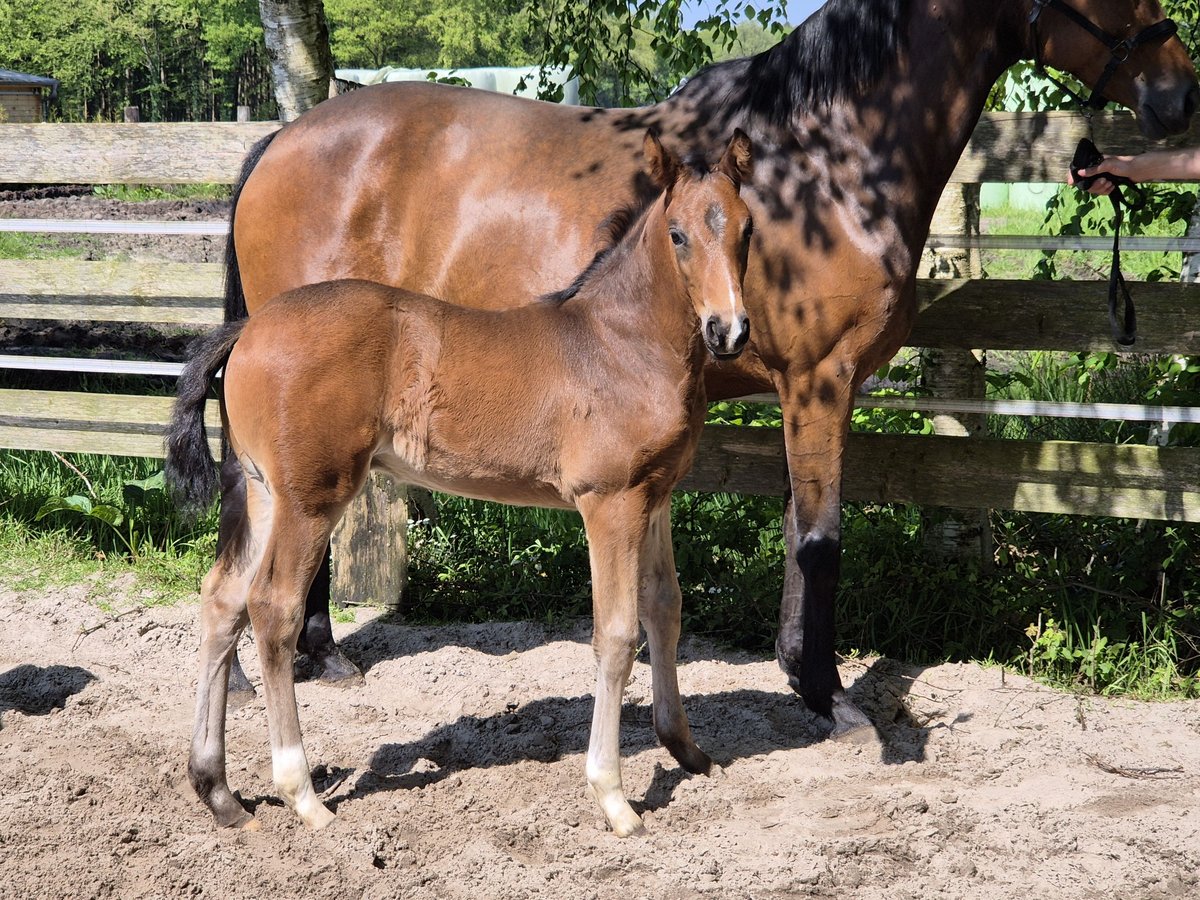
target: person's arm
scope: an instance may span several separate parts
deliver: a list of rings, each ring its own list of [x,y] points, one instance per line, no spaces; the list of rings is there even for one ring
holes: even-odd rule
[[[1109,156],[1096,166],[1080,170],[1079,175],[1085,177],[1108,174],[1129,178],[1134,182],[1153,181],[1177,181],[1200,180],[1200,146],[1167,150],[1156,150],[1132,156]],[[1103,195],[1110,194],[1114,186],[1111,181],[1100,177],[1089,189],[1091,193]],[[1068,171],[1068,183],[1075,184],[1075,178]]]

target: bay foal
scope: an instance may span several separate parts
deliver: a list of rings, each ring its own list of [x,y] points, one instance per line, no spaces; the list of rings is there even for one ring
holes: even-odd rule
[[[691,773],[708,773],[712,761],[694,744],[680,700],[674,667],[681,609],[670,535],[670,493],[691,464],[706,410],[701,372],[707,355],[735,358],[746,344],[750,327],[740,299],[752,226],[738,189],[750,173],[750,139],[737,130],[718,164],[708,171],[685,166],[648,132],[643,140],[648,173],[663,191],[611,249],[601,254],[568,289],[524,307],[500,312],[459,308],[426,296],[365,281],[324,282],[282,294],[251,319],[227,325],[204,341],[183,373],[168,441],[168,476],[178,496],[195,505],[212,500],[216,470],[202,429],[205,394],[218,369],[224,366],[222,412],[226,436],[246,481],[223,493],[223,514],[237,529],[203,583],[200,668],[189,776],[196,791],[223,827],[255,824],[226,784],[224,738],[226,687],[237,637],[250,620],[261,658],[276,790],[307,825],[319,829],[334,818],[313,790],[296,709],[292,666],[305,598],[334,526],[373,468],[429,489],[516,504],[578,508],[583,518],[590,550],[598,679],[586,768],[589,786],[614,832],[624,837],[642,826],[623,794],[618,739],[621,699],[634,657],[640,618],[650,645],[655,729],[665,747]]]

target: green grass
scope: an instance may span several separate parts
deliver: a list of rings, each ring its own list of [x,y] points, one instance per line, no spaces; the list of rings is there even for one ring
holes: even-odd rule
[[[134,185],[126,184],[96,185],[93,191],[95,196],[105,199],[133,202],[140,202],[156,200],[225,200],[230,199],[232,188],[229,184],[200,184],[172,185]]]
[[[78,248],[60,246],[54,239],[41,235],[6,232],[0,232],[0,259],[48,259],[78,257],[84,252]]]
[[[5,558],[0,564],[0,576],[11,586],[33,589],[44,583],[68,583],[85,577],[130,574],[165,598],[176,598],[194,593],[211,562],[215,541],[215,514],[194,526],[181,522],[161,490],[138,486],[161,469],[161,461],[80,454],[56,454],[28,451],[5,451],[0,458],[0,550]],[[39,516],[50,501],[79,496],[98,508],[119,510],[122,520],[116,525],[75,512],[59,511]]]
[[[1053,235],[1078,233],[1093,236],[1111,236],[1112,212],[1110,203],[1104,198],[1087,199],[1076,189],[1063,186],[1052,204],[1049,218],[1046,211],[1005,206],[988,207],[982,210],[982,230],[984,234],[1007,235]],[[982,263],[985,277],[1000,279],[1029,279],[1043,277],[1046,255],[1037,251],[1002,250],[982,252]],[[1058,277],[1079,280],[1108,280],[1112,254],[1107,251],[1063,251],[1049,254]],[[1130,281],[1178,278],[1182,262],[1180,253],[1141,252],[1125,251],[1122,255],[1122,271]],[[1172,215],[1139,216],[1127,213],[1122,235],[1136,234],[1151,236],[1183,236],[1188,228],[1186,218]],[[1195,196],[1196,187],[1185,187],[1182,193]]]

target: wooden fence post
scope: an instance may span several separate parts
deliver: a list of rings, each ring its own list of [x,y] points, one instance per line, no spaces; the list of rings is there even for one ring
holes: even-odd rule
[[[126,123],[140,123],[140,110],[138,106],[126,106],[123,110],[123,121]]]
[[[249,106],[245,105],[238,105],[236,112],[236,121],[239,123],[245,123],[251,121],[251,110]]]
[[[941,508],[924,510],[924,530],[926,547],[937,555],[949,559],[975,559],[990,565],[992,551],[988,509]],[[923,349],[922,354],[922,384],[935,398],[983,399],[986,392],[986,351]],[[931,233],[962,235],[968,238],[980,233],[979,184],[950,184],[943,193],[934,216]],[[979,250],[963,248],[948,248],[926,252],[927,276],[933,278],[980,278],[982,269]],[[986,416],[982,414],[942,413],[932,416],[935,434],[968,437],[986,437]]]
[[[332,574],[331,599],[340,607],[360,605],[380,605],[393,609],[399,608],[407,579],[407,492],[405,486],[382,474],[371,474],[364,489],[351,505],[332,535]]]

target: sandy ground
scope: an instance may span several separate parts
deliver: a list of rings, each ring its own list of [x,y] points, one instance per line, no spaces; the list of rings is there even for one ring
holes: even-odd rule
[[[846,663],[841,674],[880,728],[877,742],[834,743],[785,686],[775,664],[690,641],[682,649],[680,678],[697,740],[725,767],[720,778],[687,777],[655,742],[650,724],[648,665],[637,663],[621,727],[627,789],[648,826],[643,837],[616,839],[584,793],[583,759],[590,719],[593,666],[586,621],[567,633],[528,624],[415,628],[360,612],[357,623],[338,626],[339,640],[367,669],[365,686],[347,691],[306,682],[297,686],[310,760],[337,821],[324,832],[310,833],[273,797],[263,703],[256,699],[230,714],[229,780],[263,823],[259,833],[216,831],[185,780],[198,628],[196,604],[140,609],[118,591],[116,606],[135,610],[113,620],[93,603],[94,584],[27,592],[0,590],[0,897],[611,898],[654,897],[1055,898],[1200,897],[1200,703],[1151,704],[1083,698],[1049,690],[1001,669],[952,664],[918,671],[887,660]],[[241,645],[252,679],[258,672],[253,646]]]

